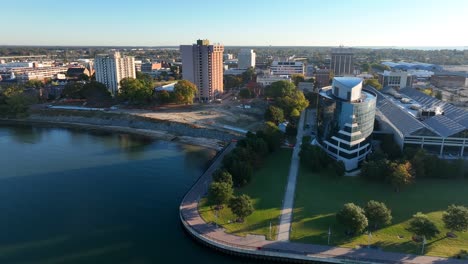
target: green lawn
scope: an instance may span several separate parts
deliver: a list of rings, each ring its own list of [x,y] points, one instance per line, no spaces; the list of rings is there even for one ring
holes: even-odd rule
[[[265,235],[269,240],[269,227],[271,221],[272,229],[272,235],[274,239],[279,221],[280,212],[286,186],[292,152],[292,149],[282,149],[268,156],[261,168],[255,171],[251,181],[247,186],[235,190],[236,194],[243,193],[248,195],[252,198],[255,210],[254,213],[246,218],[243,223],[228,223],[236,218],[226,206],[218,212],[218,224],[222,225],[228,232],[238,235],[255,234]],[[215,222],[215,217],[214,210],[208,205],[206,199],[203,198],[199,206],[199,211],[203,219],[207,222]]]
[[[291,240],[298,242],[320,244],[327,244],[328,227],[332,229],[331,244],[347,247],[354,247],[368,244],[369,238],[366,234],[355,237],[346,237],[343,228],[336,222],[335,213],[341,209],[344,203],[352,202],[363,207],[370,199],[384,202],[392,210],[393,220],[392,225],[372,233],[371,243],[387,251],[393,251],[420,254],[422,244],[413,242],[411,238],[412,234],[406,230],[408,222],[412,215],[419,211],[428,214],[431,219],[435,221],[441,232],[439,236],[429,240],[425,252],[429,255],[449,257],[457,254],[462,250],[468,250],[468,232],[462,233],[457,233],[458,238],[446,238],[445,234],[449,231],[444,228],[441,220],[442,212],[451,204],[468,205],[468,181],[454,180],[421,180],[397,193],[387,184],[370,183],[355,177],[333,178],[311,172],[302,167],[299,173],[296,191],[293,226],[291,236]]]

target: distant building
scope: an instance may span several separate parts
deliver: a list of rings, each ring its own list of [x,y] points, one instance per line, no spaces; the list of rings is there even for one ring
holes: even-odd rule
[[[119,52],[114,52],[116,53],[110,54],[96,55],[95,61],[96,81],[100,82],[106,85],[106,86],[113,95],[117,95],[120,88],[120,81],[125,78],[136,78],[135,66],[134,61],[134,57],[128,56],[121,56]]]
[[[307,77],[313,77],[315,72],[315,66],[313,65],[308,65],[306,66],[305,75]]]
[[[6,63],[1,63],[0,65],[0,69],[4,68],[8,70],[10,69],[17,68],[33,68],[34,64],[33,62],[8,62]]]
[[[273,61],[270,67],[271,74],[274,75],[287,75],[300,74],[304,74],[304,69],[305,71],[304,65],[302,62],[292,61]]]
[[[160,63],[143,63],[141,66],[141,71],[145,73],[149,73],[155,70],[158,70],[162,68],[162,64]]]
[[[330,82],[331,73],[330,69],[317,69],[315,72],[315,76],[317,84],[317,87],[320,88],[327,86],[329,86]]]
[[[291,79],[289,75],[278,76],[272,75],[265,75],[261,76],[257,76],[257,83],[264,87],[270,85],[274,82],[285,80],[291,82]]]
[[[299,82],[297,88],[302,91],[305,92],[310,92],[314,91],[314,83],[312,82]]]
[[[233,55],[234,54],[225,53],[227,54],[223,54],[223,61],[230,60],[232,60],[234,58]]]
[[[251,67],[255,68],[256,58],[256,53],[251,49],[241,49],[238,55],[238,68],[241,69],[246,69],[250,67]]]
[[[68,69],[67,67],[45,67],[41,68],[15,68],[10,70],[11,72],[18,82],[26,82],[30,80],[39,80],[43,81],[45,79],[55,79],[57,76],[57,74],[66,73]]]
[[[92,75],[88,69],[84,67],[71,67],[67,70],[66,74],[68,77],[73,78],[77,78],[81,75],[83,74],[88,76],[89,77]]]
[[[330,68],[334,75],[335,76],[348,76],[353,75],[354,71],[353,62],[353,57],[354,53],[352,49],[350,48],[345,48],[342,47],[338,48],[332,49],[331,55]]]
[[[334,77],[332,86],[328,86],[321,89],[319,93],[319,105],[317,109],[317,134],[316,143],[329,155],[336,160],[343,161],[347,171],[353,170],[357,168],[359,163],[370,153],[371,149],[370,136],[373,130],[374,124],[376,101],[376,95],[371,92],[362,90],[362,79],[353,77]]]
[[[246,70],[247,69],[237,68],[231,68],[229,69],[225,69],[224,73],[222,74],[227,75],[242,75]]]
[[[386,71],[386,69],[383,73],[379,73],[378,78],[379,82],[382,86],[384,88],[390,87],[400,89],[398,88],[412,87],[412,81],[413,83],[412,75],[411,75],[404,71]]]
[[[140,72],[142,71],[142,61],[140,60],[135,60],[134,63],[135,67],[135,71]]]
[[[425,63],[417,62],[406,62],[402,61],[398,62],[388,61],[383,61],[382,64],[389,67],[393,70],[403,70],[407,71],[408,70],[418,70],[437,71],[441,71],[443,67],[437,66],[439,65]]]
[[[430,79],[430,83],[435,86],[438,87],[446,87],[455,88],[468,87],[468,77],[467,73],[461,72],[436,72]]]
[[[181,45],[180,49],[182,56],[182,78],[193,83],[197,86],[198,90],[197,98],[201,101],[206,101],[213,100],[217,94],[223,93],[223,58],[224,46],[218,44],[216,45],[210,45],[209,40],[197,40],[197,43],[192,45]]]

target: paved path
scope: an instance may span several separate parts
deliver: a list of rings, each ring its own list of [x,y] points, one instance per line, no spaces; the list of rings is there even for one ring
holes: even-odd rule
[[[179,208],[183,223],[189,231],[195,233],[199,236],[210,241],[211,244],[220,247],[228,247],[232,250],[237,250],[241,249],[252,254],[267,255],[295,256],[305,258],[313,258],[322,260],[325,262],[358,263],[365,261],[375,263],[433,264],[467,264],[468,261],[464,261],[453,259],[388,252],[365,248],[357,249],[334,247],[321,245],[307,244],[283,241],[276,241],[266,240],[265,236],[255,235],[249,235],[241,237],[226,233],[223,228],[218,228],[214,225],[206,222],[202,219],[198,211],[198,203],[200,198],[206,193],[207,185],[211,180],[211,174],[220,164],[224,155],[228,153],[234,148],[235,144],[231,144],[220,154],[216,160],[185,196]]]
[[[281,215],[280,222],[278,229],[278,234],[277,241],[289,241],[290,234],[291,230],[291,226],[294,201],[295,190],[296,184],[299,165],[299,154],[301,146],[303,133],[303,129],[305,116],[305,110],[301,114],[298,126],[298,131],[296,141],[292,156],[287,185],[285,195],[283,201],[283,206],[281,211]]]

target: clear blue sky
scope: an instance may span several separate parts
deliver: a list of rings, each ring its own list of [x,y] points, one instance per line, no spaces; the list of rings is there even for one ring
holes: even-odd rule
[[[468,1],[464,0],[286,0],[107,0],[2,0],[0,6],[0,20],[2,24],[0,32],[0,45],[137,45],[150,46],[192,44],[196,39],[204,38],[227,45],[245,45],[258,46],[271,45],[318,46],[336,46],[342,44],[346,46],[468,46]]]

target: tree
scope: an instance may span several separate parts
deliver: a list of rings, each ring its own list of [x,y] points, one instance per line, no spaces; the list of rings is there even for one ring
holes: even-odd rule
[[[240,90],[239,93],[239,97],[242,99],[247,99],[252,97],[252,94],[250,90],[246,88],[244,88]]]
[[[210,185],[208,192],[208,200],[214,204],[217,205],[218,208],[223,204],[227,203],[232,196],[233,195],[233,191],[232,186],[227,183],[223,182],[212,182]]]
[[[80,82],[70,82],[66,84],[62,92],[62,97],[73,99],[81,99],[83,98],[83,94],[82,93],[84,84]]]
[[[368,85],[373,87],[378,90],[382,89],[382,85],[379,83],[377,79],[366,79],[363,84],[365,86],[367,86]]]
[[[365,214],[370,224],[374,225],[374,228],[377,230],[378,226],[382,226],[390,224],[392,219],[391,212],[391,210],[387,208],[385,204],[377,201],[372,200],[367,203],[367,204],[364,208]]]
[[[398,193],[399,192],[401,188],[412,183],[413,179],[413,178],[410,172],[411,170],[411,164],[408,162],[407,162],[399,164],[395,163],[390,163],[390,167],[392,171],[389,175],[389,181],[395,189]]]
[[[242,83],[242,78],[234,75],[225,75],[224,78],[224,88],[227,90],[234,88],[235,88],[239,87]]]
[[[111,94],[105,85],[99,82],[93,81],[86,83],[83,87],[81,92],[82,96],[88,100],[98,102],[107,101],[111,99]]]
[[[122,99],[128,101],[133,104],[143,104],[148,102],[152,98],[153,92],[153,87],[149,84],[143,81],[137,79],[131,78],[125,78],[120,81],[121,87],[118,96]]]
[[[171,102],[172,98],[170,93],[168,91],[164,90],[156,93],[156,100],[160,102],[158,103],[165,104]]]
[[[276,150],[281,146],[284,136],[283,134],[275,123],[268,121],[267,123],[266,121],[262,131],[257,131],[257,136],[261,137],[264,139],[268,146],[268,148],[270,152],[274,152]]]
[[[174,94],[176,99],[178,103],[192,104],[195,96],[197,92],[197,88],[196,85],[186,80],[182,80],[178,81],[174,88]]]
[[[296,88],[293,83],[290,82],[286,80],[280,80],[282,81],[273,82],[270,86],[266,88],[266,95],[274,98],[283,97],[288,95],[292,95]]]
[[[44,87],[44,82],[41,81],[37,79],[31,79],[33,80],[29,80],[25,83],[25,87],[30,88],[30,87],[35,88],[39,88]]]
[[[21,117],[19,118],[26,117],[28,114],[29,106],[37,102],[37,98],[31,95],[25,94],[23,88],[18,86],[10,86],[3,90],[4,91],[0,90],[0,116],[17,117]]]
[[[384,158],[384,159],[371,160],[367,161],[364,162],[361,167],[361,171],[360,175],[365,178],[365,179],[374,181],[383,182],[387,179],[389,178],[390,170],[390,164],[388,160]]]
[[[357,234],[362,232],[368,225],[368,221],[364,213],[363,209],[353,203],[348,203],[336,214],[337,221],[343,225],[347,228],[348,233],[352,233]]]
[[[435,98],[440,99],[438,100],[442,100],[443,96],[442,92],[438,90],[438,91],[435,92]]]
[[[423,214],[420,212],[416,213],[418,214],[413,215],[413,216],[409,223],[409,227],[408,230],[419,236],[423,236],[430,239],[431,238],[440,233],[440,232],[434,223],[426,216],[428,215]]]
[[[212,177],[214,182],[223,182],[228,184],[231,186],[233,186],[233,181],[232,176],[229,172],[224,169],[217,169],[217,170],[213,172]]]
[[[241,76],[242,76],[242,81],[245,85],[246,84],[252,80],[254,78],[255,74],[255,69],[254,71],[253,67],[249,67],[245,72],[243,72]]]
[[[238,222],[243,222],[244,218],[252,214],[254,210],[250,197],[244,194],[243,194],[239,196],[236,196],[230,199],[228,206],[231,210],[238,218]]]
[[[419,148],[414,154],[410,161],[414,174],[415,178],[425,178],[426,176],[426,172],[425,168],[426,158],[427,155],[425,150],[421,148]]]
[[[284,113],[282,109],[278,107],[272,105],[268,107],[265,113],[265,119],[268,121],[274,122],[277,125],[282,122],[284,121]]]
[[[466,231],[468,230],[468,208],[467,208],[463,206],[457,206],[452,204],[448,208],[444,213],[442,217],[442,219],[446,227],[451,230],[452,234],[455,231],[461,232]]]
[[[335,161],[329,164],[332,166],[335,176],[340,177],[344,175],[346,171],[345,165],[343,161],[339,160],[340,161]]]
[[[294,90],[290,95],[286,95],[282,97],[276,98],[276,105],[281,108],[283,109],[284,113],[288,114],[289,117],[289,114],[295,109],[300,112],[301,112],[306,108],[308,107],[309,103],[305,97],[302,91],[298,90]]]
[[[291,77],[291,78],[293,82],[296,87],[298,86],[299,82],[304,82],[305,80],[305,78],[303,74],[293,74]]]
[[[300,112],[296,109],[293,109],[290,114],[290,118],[292,118],[296,120],[299,120],[300,116]]]

